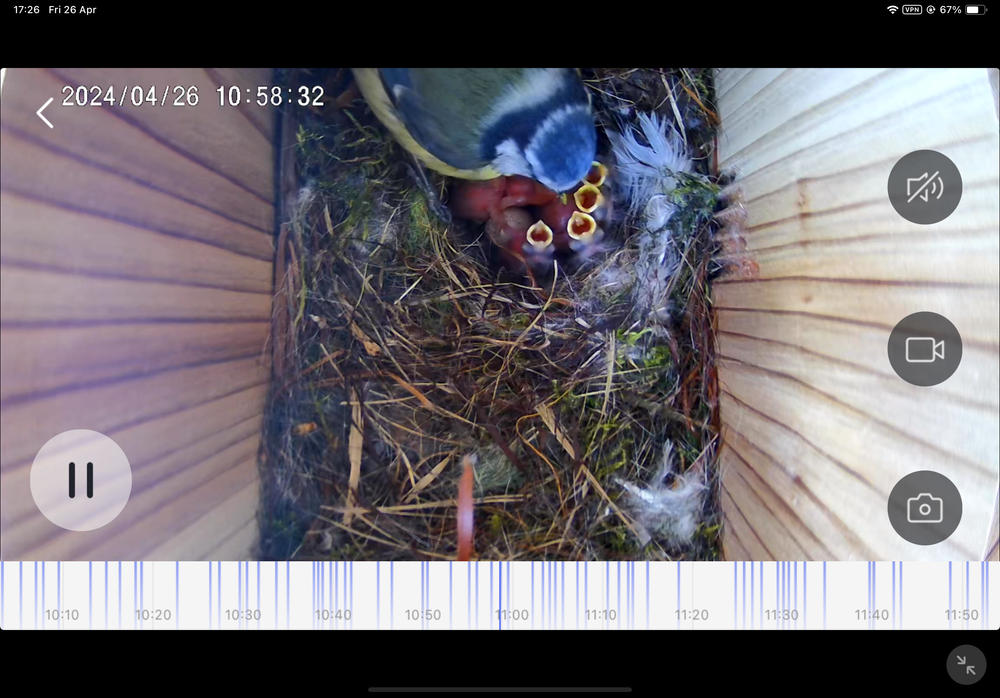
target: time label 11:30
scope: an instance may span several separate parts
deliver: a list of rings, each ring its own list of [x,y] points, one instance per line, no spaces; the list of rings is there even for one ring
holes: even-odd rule
[[[303,107],[324,107],[324,88],[320,86],[303,86],[293,87],[271,86],[242,87],[234,85],[232,86],[221,86],[216,89],[219,99],[219,105],[223,107],[229,106],[234,107],[243,104],[265,107],[270,106],[275,107],[287,104],[296,104]]]

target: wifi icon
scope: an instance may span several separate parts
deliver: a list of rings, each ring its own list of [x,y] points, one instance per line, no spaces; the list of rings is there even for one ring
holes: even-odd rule
[[[899,7],[895,5],[891,5],[886,8],[890,14],[894,14],[898,11]]]

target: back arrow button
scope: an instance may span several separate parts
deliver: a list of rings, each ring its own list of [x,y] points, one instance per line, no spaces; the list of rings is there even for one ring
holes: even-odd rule
[[[50,98],[36,111],[36,115],[50,128],[54,128],[53,124],[42,114],[42,111],[50,105],[55,98]]]

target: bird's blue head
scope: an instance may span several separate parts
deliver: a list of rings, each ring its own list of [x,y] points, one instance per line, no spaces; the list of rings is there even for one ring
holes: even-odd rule
[[[593,115],[588,104],[568,104],[548,114],[541,120],[524,149],[524,156],[531,168],[531,176],[556,192],[564,192],[576,186],[587,174],[596,156],[597,140]]]

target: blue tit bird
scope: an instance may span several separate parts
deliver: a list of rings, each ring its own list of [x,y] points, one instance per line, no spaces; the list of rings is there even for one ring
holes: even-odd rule
[[[503,175],[521,175],[532,178],[559,193],[576,187],[587,174],[596,155],[597,139],[590,97],[577,72],[572,69],[401,68],[353,69],[358,87],[378,118],[402,145],[430,168],[452,177],[477,180],[491,179]]]

